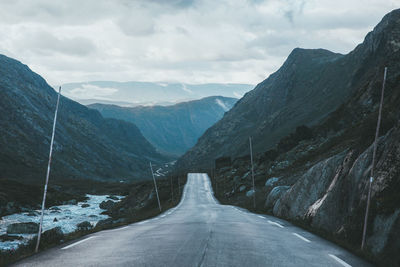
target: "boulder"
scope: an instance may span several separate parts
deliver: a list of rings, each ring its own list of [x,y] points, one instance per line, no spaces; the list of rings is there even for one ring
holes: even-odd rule
[[[85,231],[89,230],[94,227],[93,226],[89,221],[85,221],[83,222],[82,222],[78,224],[77,225],[78,230]]]
[[[90,206],[90,204],[85,203],[80,206],[83,208],[91,207]]]
[[[12,241],[17,240],[21,240],[24,238],[20,236],[15,236],[13,235],[11,236],[7,234],[2,234],[4,235],[0,235],[0,240],[1,242]]]
[[[39,230],[39,224],[32,222],[28,222],[26,223],[14,223],[7,226],[7,234],[34,234],[38,232]]]
[[[268,210],[272,210],[277,200],[285,193],[290,189],[290,186],[277,186],[273,188],[268,195],[265,204],[265,208]]]
[[[28,216],[35,217],[33,216],[38,216],[41,214],[39,212],[35,211],[31,211],[26,215]]]
[[[116,204],[116,203],[111,200],[106,200],[108,201],[104,201],[100,203],[99,207],[102,209],[109,210],[113,208]]]
[[[118,201],[120,199],[118,197],[111,195],[107,197],[107,198]]]
[[[256,192],[252,189],[246,192],[246,197],[253,197],[253,196],[255,193]]]
[[[266,181],[265,186],[267,188],[273,188],[275,184],[279,181],[279,178],[277,177],[272,177],[270,178]]]
[[[76,205],[77,204],[77,200],[75,199],[74,199],[67,201],[66,204],[69,205]]]
[[[53,220],[53,222],[58,222],[58,219],[55,217]]]
[[[41,235],[42,240],[46,242],[47,243],[58,243],[62,240],[64,239],[64,234],[61,228],[62,227],[56,227],[42,233],[42,237]]]

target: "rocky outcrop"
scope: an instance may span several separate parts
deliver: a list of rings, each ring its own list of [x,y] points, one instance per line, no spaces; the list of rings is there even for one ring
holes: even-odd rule
[[[34,234],[38,233],[39,229],[39,225],[36,223],[30,222],[26,222],[28,223],[15,223],[8,225],[7,230],[7,234]]]
[[[108,201],[102,201],[99,205],[100,208],[102,209],[109,210],[113,208],[116,204],[115,202],[111,200],[106,200]]]
[[[369,178],[372,159],[372,145],[362,153],[353,158],[353,151],[338,154],[316,164],[303,174],[291,188],[276,200],[273,210],[274,215],[291,220],[300,221],[315,229],[344,239],[355,246],[360,244]],[[397,240],[400,236],[399,226],[400,216],[399,196],[400,186],[400,123],[379,140],[378,161],[376,167],[376,175],[372,189],[372,201],[368,232],[367,233],[367,248],[376,258],[387,259],[386,255],[395,248],[399,249]],[[400,257],[398,253],[389,255],[391,264],[400,264]]]
[[[56,227],[42,233],[42,237],[41,235],[42,241],[53,244],[58,243],[62,240],[64,239],[64,234],[61,228],[62,227]]]

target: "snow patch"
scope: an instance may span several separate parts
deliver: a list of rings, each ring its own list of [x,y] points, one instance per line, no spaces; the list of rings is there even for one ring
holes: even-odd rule
[[[225,112],[229,110],[229,109],[224,102],[217,98],[216,101],[217,104],[221,107],[222,107],[222,108]]]

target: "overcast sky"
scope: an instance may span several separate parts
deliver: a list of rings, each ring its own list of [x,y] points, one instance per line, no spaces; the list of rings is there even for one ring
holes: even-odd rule
[[[385,14],[400,6],[400,0],[222,0],[91,0],[0,0],[0,53],[18,59],[40,74],[52,85],[73,82],[96,80],[135,81],[164,81],[192,83],[205,83],[212,82],[257,84],[279,68],[294,47],[313,48],[323,48],[342,53],[349,53],[381,19]]]

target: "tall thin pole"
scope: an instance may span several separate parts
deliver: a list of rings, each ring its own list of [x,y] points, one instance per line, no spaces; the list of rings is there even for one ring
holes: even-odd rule
[[[254,175],[253,158],[252,143],[252,139],[253,138],[249,137],[250,154],[251,160],[251,169],[252,177],[253,193],[253,207],[255,210],[256,206],[256,193],[255,188]]]
[[[162,208],[161,207],[159,196],[156,182],[152,166],[151,162],[150,161],[150,166],[151,170],[154,183],[156,194],[157,196],[158,204],[160,212],[161,212]]]
[[[181,192],[180,181],[180,177],[179,179],[180,175],[178,175],[178,187],[179,193],[178,191],[179,195],[180,196],[181,196]]]
[[[363,251],[365,244],[367,227],[369,210],[370,204],[372,185],[372,184],[374,180],[374,170],[376,163],[376,155],[378,142],[381,119],[383,104],[384,97],[385,85],[387,74],[387,67],[385,67],[384,71],[384,75],[381,94],[381,95],[378,118],[375,136],[374,146],[373,151],[373,157],[372,162],[371,173],[369,181],[369,185],[367,201],[366,211],[365,215],[363,231],[361,248]]]
[[[172,175],[170,180],[171,188],[171,199],[173,203],[174,201],[173,186],[173,180]]]
[[[42,227],[43,223],[44,212],[46,197],[49,178],[51,164],[53,147],[55,132],[56,123],[58,110],[59,103],[61,92],[61,87],[60,85],[57,100],[56,108],[54,117],[52,133],[49,156],[47,171],[43,197],[41,210],[41,214],[39,228],[35,252],[36,253],[38,252],[41,236]]]

